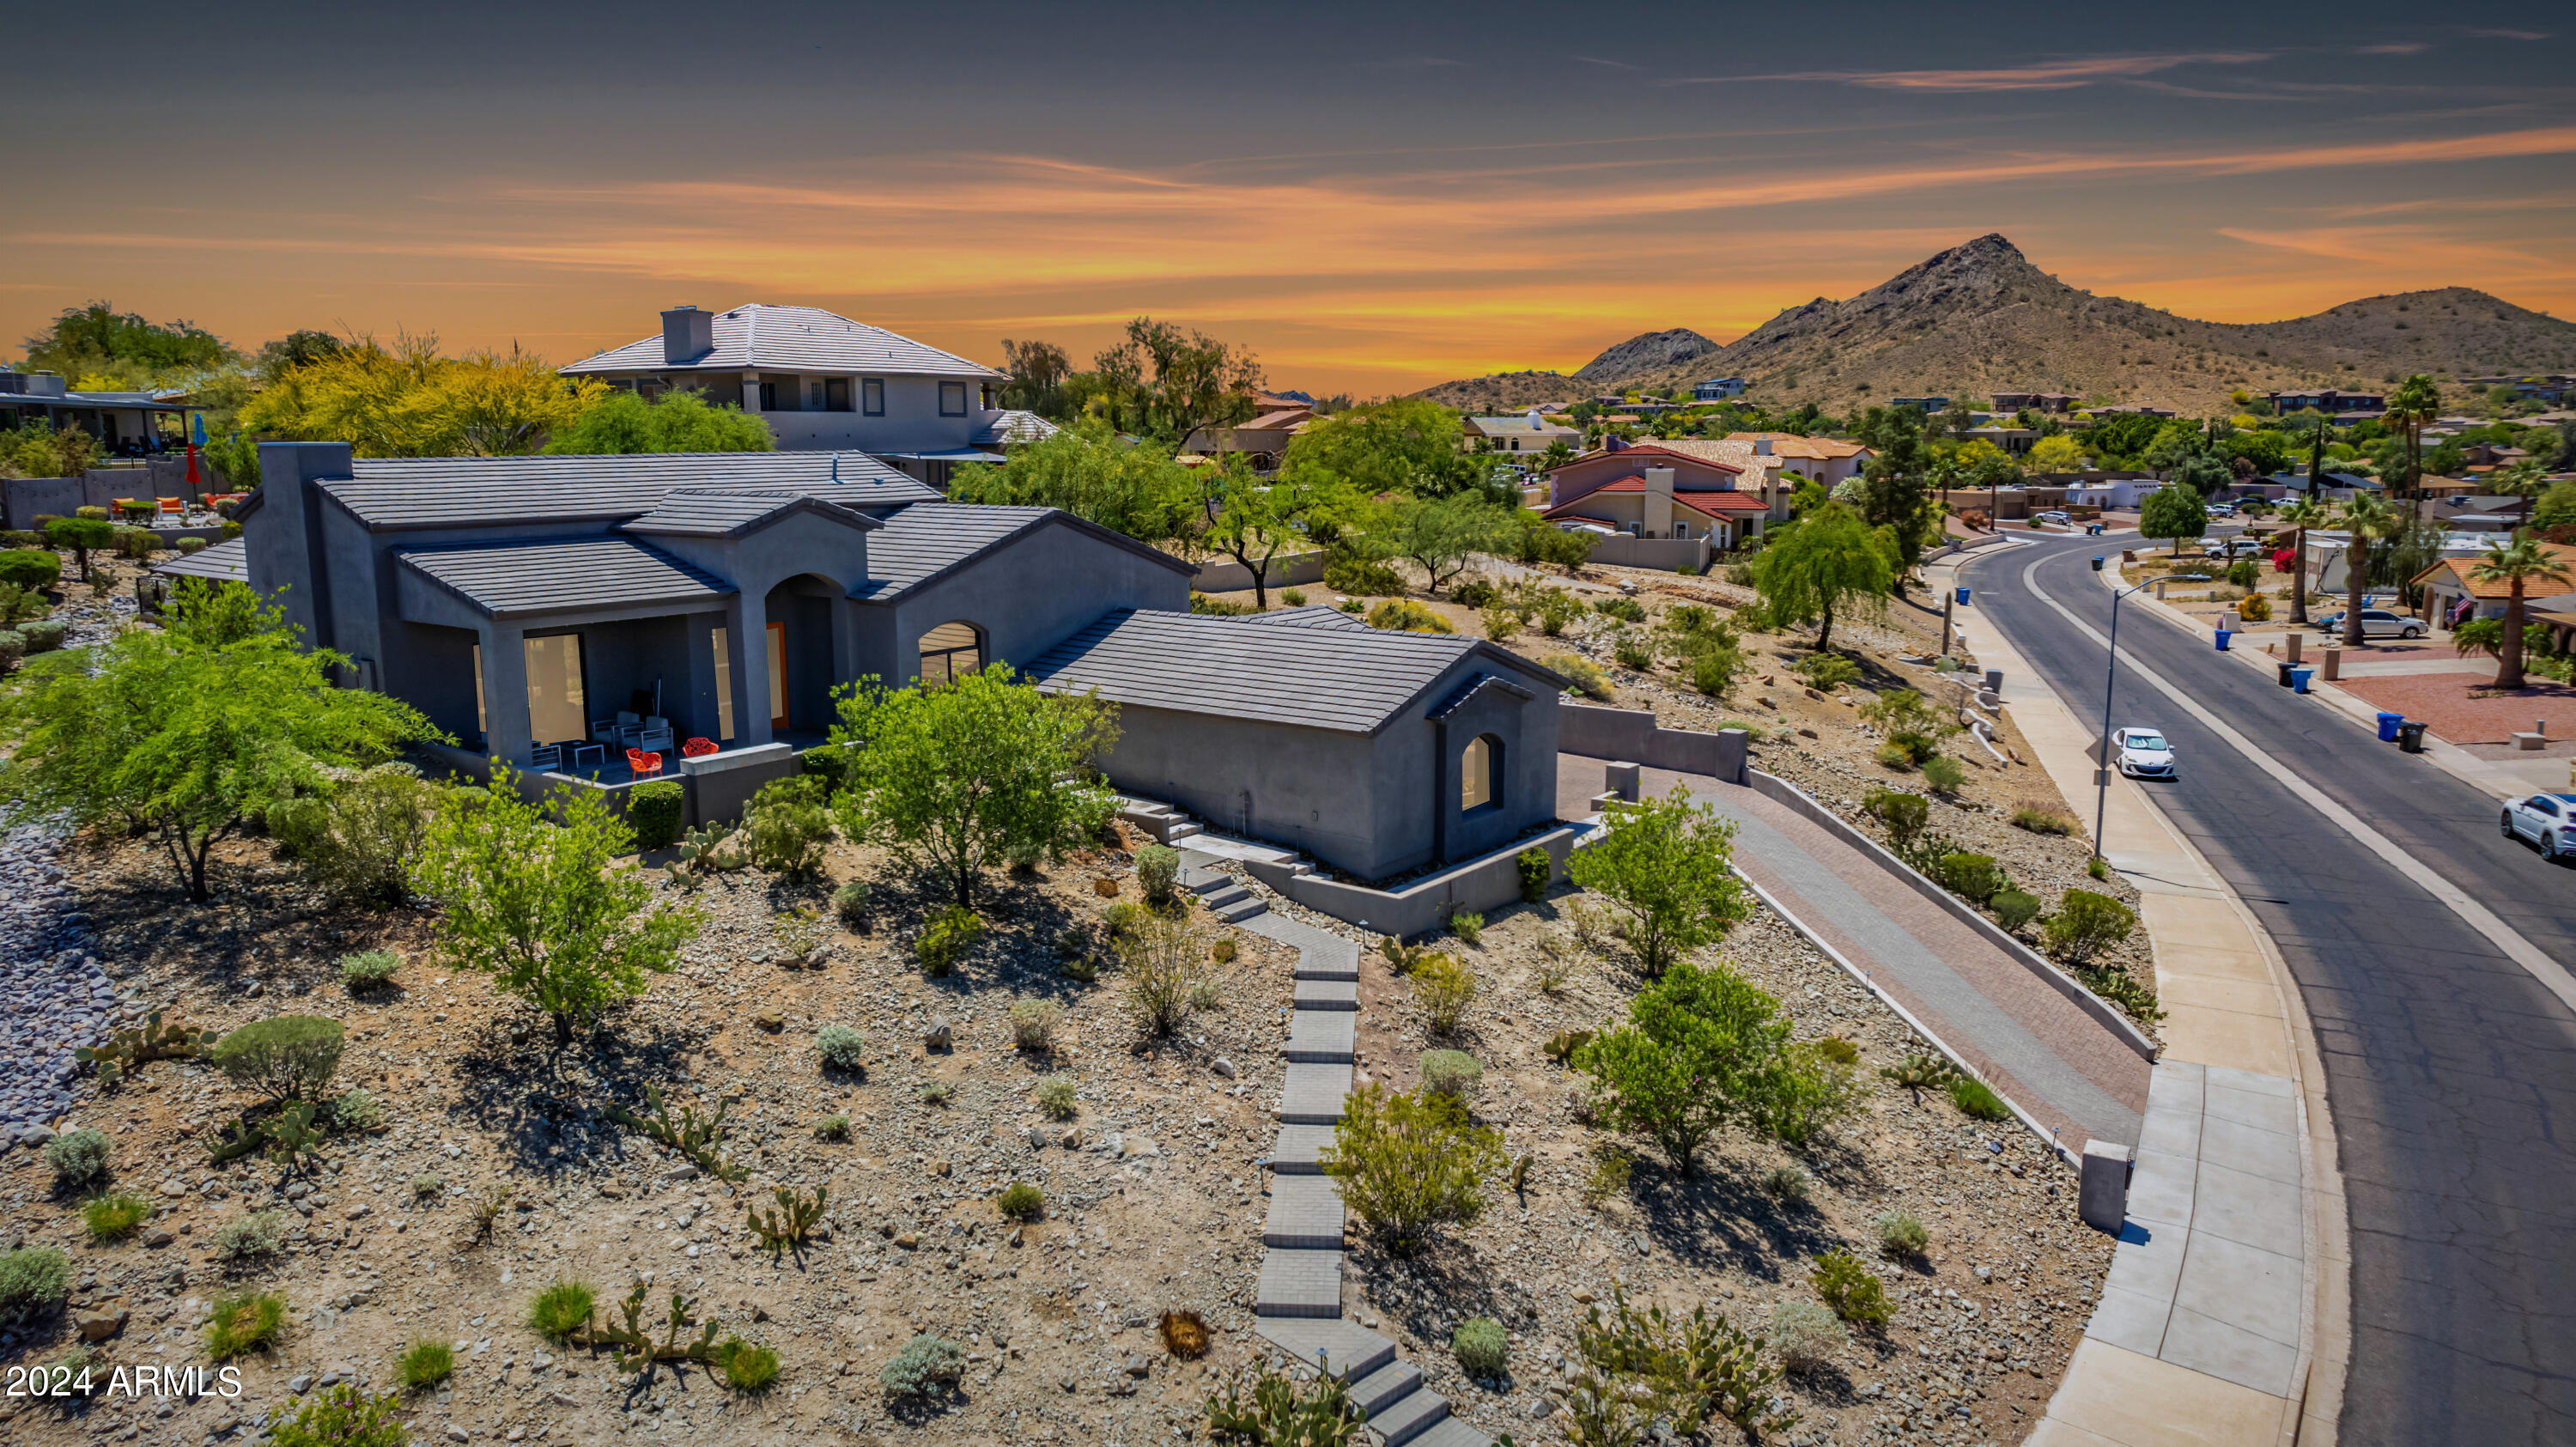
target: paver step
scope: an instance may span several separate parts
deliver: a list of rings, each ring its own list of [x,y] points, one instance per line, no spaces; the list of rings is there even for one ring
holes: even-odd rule
[[[1372,1413],[1366,1425],[1380,1434],[1387,1447],[1402,1447],[1420,1437],[1448,1416],[1449,1405],[1446,1399],[1428,1390],[1416,1390],[1397,1399],[1382,1413]]]
[[[1494,1447],[1492,1438],[1453,1415],[1443,1419],[1412,1440],[1410,1447]]]
[[[1346,1213],[1335,1183],[1324,1175],[1275,1175],[1270,1183],[1271,1197],[1264,1233],[1264,1244],[1269,1247],[1338,1250],[1342,1247]]]
[[[1259,898],[1248,897],[1224,908],[1213,911],[1216,917],[1230,924],[1238,924],[1248,919],[1269,913],[1268,906]]]
[[[1287,1249],[1273,1248],[1265,1252],[1256,1290],[1256,1316],[1274,1317],[1337,1318],[1340,1314],[1340,1279],[1343,1254],[1340,1250]]]
[[[1327,1373],[1340,1379],[1367,1378],[1395,1361],[1397,1346],[1388,1338],[1343,1319],[1269,1317],[1256,1320],[1256,1331],[1306,1368]]]
[[[1185,869],[1181,876],[1181,884],[1194,894],[1205,895],[1239,884],[1234,877],[1222,870],[1210,868],[1206,869]]]
[[[1347,1063],[1325,1065],[1292,1063],[1285,1066],[1279,1117],[1284,1125],[1334,1125],[1342,1118],[1344,1100],[1351,1086],[1353,1067]]]
[[[1346,1011],[1298,1010],[1292,1014],[1290,1034],[1283,1050],[1286,1060],[1293,1063],[1348,1063],[1353,1060],[1356,1040],[1356,1012]]]
[[[1300,978],[1294,984],[1294,1002],[1296,1010],[1339,1011],[1355,1012],[1359,1009],[1357,980],[1309,980]]]
[[[1164,834],[1164,842],[1167,846],[1178,840],[1195,836],[1203,832],[1202,826],[1191,822],[1180,822],[1172,825]]]
[[[1392,1361],[1348,1385],[1351,1402],[1366,1411],[1371,1423],[1397,1401],[1419,1389],[1423,1380],[1419,1369],[1400,1361]]]
[[[1224,885],[1201,893],[1199,898],[1213,911],[1252,898],[1249,892],[1230,879]]]
[[[1335,1131],[1328,1125],[1287,1125],[1282,1127],[1270,1156],[1270,1166],[1275,1175],[1321,1176],[1322,1171],[1319,1159],[1321,1151],[1333,1142]]]

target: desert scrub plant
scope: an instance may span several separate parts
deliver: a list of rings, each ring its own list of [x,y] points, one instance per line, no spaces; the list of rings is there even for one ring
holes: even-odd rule
[[[890,1399],[916,1401],[953,1391],[963,1378],[964,1355],[957,1346],[937,1336],[924,1333],[916,1335],[879,1371],[881,1391]]]
[[[1821,1301],[1843,1321],[1868,1326],[1882,1326],[1892,1317],[1893,1307],[1886,1295],[1882,1281],[1849,1252],[1832,1251],[1817,1258],[1813,1284]]]
[[[130,1190],[118,1190],[94,1197],[82,1206],[82,1216],[85,1228],[92,1242],[105,1243],[121,1240],[131,1235],[153,1216],[155,1207],[149,1198]]]
[[[387,1128],[387,1113],[382,1103],[362,1087],[353,1087],[330,1102],[328,1113],[330,1127],[335,1131],[362,1133],[379,1132]]]
[[[404,1390],[416,1392],[428,1390],[446,1380],[453,1371],[455,1353],[447,1342],[425,1340],[409,1344],[396,1360],[396,1378]]]
[[[1174,900],[1181,866],[1179,851],[1163,845],[1148,845],[1137,849],[1135,856],[1135,868],[1140,891],[1149,907],[1157,909],[1167,908]]]
[[[629,793],[626,819],[635,834],[635,846],[640,851],[657,850],[675,843],[684,831],[685,790],[678,780],[660,779],[639,784]]]
[[[344,986],[352,993],[363,993],[388,985],[400,967],[401,961],[391,950],[378,949],[345,954],[339,962]]]
[[[1929,1231],[1920,1220],[1911,1214],[1903,1211],[1889,1211],[1876,1217],[1873,1222],[1882,1254],[1902,1258],[1920,1255],[1929,1244]]]
[[[241,1293],[223,1297],[212,1306],[206,1330],[206,1351],[218,1363],[252,1351],[266,1350],[275,1345],[284,1328],[286,1300],[278,1293]]]
[[[739,1337],[729,1337],[713,1351],[713,1364],[731,1389],[745,1395],[758,1395],[766,1392],[775,1382],[782,1367],[777,1354],[769,1347],[748,1342]]]
[[[1453,1332],[1452,1349],[1461,1369],[1471,1380],[1484,1381],[1502,1377],[1507,1368],[1508,1339],[1504,1329],[1494,1318],[1479,1315],[1464,1322]]]
[[[1936,756],[1923,762],[1922,770],[1926,783],[1937,792],[1946,795],[1956,794],[1966,783],[1964,767],[1955,759],[1948,756]]]
[[[1946,1092],[1954,1104],[1964,1113],[1977,1120],[1994,1121],[2008,1118],[2010,1111],[2002,1098],[1984,1083],[1964,1075],[1957,1075],[1947,1083]]]
[[[1697,1307],[1687,1319],[1670,1316],[1659,1305],[1640,1312],[1626,1302],[1623,1289],[1614,1286],[1612,1314],[1606,1319],[1596,1304],[1578,1330],[1578,1351],[1595,1379],[1593,1397],[1641,1408],[1647,1420],[1662,1418],[1676,1434],[1690,1437],[1717,1419],[1729,1422],[1751,1437],[1789,1428],[1797,1417],[1771,1393],[1780,1373],[1760,1363],[1763,1341],[1732,1326],[1724,1316]]]
[[[339,1064],[344,1046],[344,1029],[339,1021],[323,1017],[284,1015],[246,1024],[218,1039],[206,1052],[210,1061],[237,1085],[257,1091],[273,1101],[318,1101]]]
[[[1043,1191],[1037,1186],[1024,1182],[1014,1182],[1000,1193],[996,1200],[996,1208],[1004,1218],[1018,1222],[1029,1222],[1037,1220],[1044,1214],[1045,1200]]]
[[[470,1244],[488,1241],[495,1233],[500,1216],[509,1205],[513,1196],[507,1187],[496,1185],[474,1199],[467,1209],[465,1238]]]
[[[822,1066],[830,1070],[855,1073],[864,1068],[866,1036],[858,1028],[838,1023],[822,1026],[816,1033],[815,1043]]]
[[[1914,753],[1899,743],[1889,742],[1880,744],[1874,751],[1875,761],[1884,767],[1899,771],[1910,771],[1915,765]]]
[[[826,849],[835,834],[831,812],[825,807],[829,784],[819,775],[804,775],[774,780],[762,787],[746,807],[740,832],[745,853],[755,867],[793,879],[809,879],[821,873]]]
[[[1722,963],[1700,968],[1684,960],[1630,1000],[1628,1022],[1597,1037],[1576,1053],[1573,1064],[1600,1087],[1605,1118],[1618,1129],[1654,1143],[1677,1173],[1689,1177],[1712,1138],[1731,1125],[1780,1134],[1824,1122],[1809,1111],[1832,1103],[1811,1095],[1811,1082],[1791,1047],[1791,1025],[1774,998]]]
[[[1840,654],[1820,652],[1811,655],[1796,666],[1796,673],[1808,687],[1828,693],[1858,679],[1861,670],[1853,660]]]
[[[812,1124],[811,1130],[816,1139],[833,1142],[846,1142],[851,1137],[851,1119],[846,1113],[834,1113],[817,1118]]]
[[[1790,1371],[1805,1372],[1830,1361],[1848,1342],[1848,1333],[1836,1314],[1820,1304],[1794,1300],[1779,1303],[1771,1309],[1770,1343]]]
[[[1210,957],[1213,962],[1220,965],[1232,963],[1238,957],[1239,949],[1234,939],[1221,937],[1212,944],[1210,951]]]
[[[1939,862],[1937,881],[1945,888],[1974,903],[1984,905],[2009,884],[2009,880],[1990,855],[1957,851],[1942,856]]]
[[[1408,1254],[1421,1248],[1442,1224],[1471,1224],[1483,1210],[1482,1181],[1504,1167],[1500,1132],[1471,1124],[1463,1103],[1433,1091],[1397,1094],[1373,1083],[1349,1095],[1332,1143],[1320,1153],[1321,1169],[1339,1184],[1344,1202],[1397,1253]]]
[[[48,1246],[28,1246],[0,1253],[0,1324],[21,1325],[36,1321],[60,1308],[67,1297],[70,1279],[67,1261],[62,1251]]]
[[[414,1202],[426,1202],[435,1199],[443,1193],[445,1186],[444,1178],[434,1173],[423,1173],[410,1178],[409,1187]]]
[[[720,1099],[712,1116],[701,1117],[694,1106],[683,1106],[676,1115],[667,1107],[657,1083],[646,1086],[647,1114],[640,1114],[612,1102],[603,1111],[614,1123],[652,1139],[677,1152],[710,1177],[734,1185],[747,1178],[749,1169],[732,1163],[720,1154],[731,1102]]]
[[[264,1426],[266,1447],[405,1447],[413,1438],[399,1415],[401,1403],[395,1394],[372,1394],[343,1383],[316,1395],[292,1399],[273,1410]]]
[[[1048,1115],[1060,1119],[1069,1119],[1077,1113],[1077,1088],[1072,1076],[1052,1075],[1040,1079],[1033,1089],[1033,1095],[1039,1105]]]
[[[103,1133],[92,1129],[80,1129],[61,1133],[45,1144],[42,1153],[46,1165],[52,1170],[57,1189],[78,1190],[96,1186],[110,1177],[111,1139]]]
[[[1428,1026],[1433,1033],[1447,1035],[1457,1031],[1467,1008],[1474,1000],[1479,984],[1475,971],[1450,955],[1442,953],[1428,956],[1413,972],[1415,1002],[1421,1007]]]
[[[1695,948],[1714,942],[1752,912],[1751,892],[1729,869],[1736,824],[1693,800],[1679,784],[1665,799],[1610,805],[1607,834],[1569,858],[1571,882],[1607,897],[1619,905],[1626,943],[1635,951],[1643,973],[1651,979]]]
[[[587,1283],[576,1279],[554,1282],[531,1299],[527,1323],[530,1329],[549,1342],[561,1345],[586,1328],[593,1316],[596,1304],[595,1290]]]
[[[1633,1178],[1634,1159],[1627,1151],[1614,1147],[1596,1150],[1584,1177],[1583,1194],[1587,1202],[1597,1207],[1606,1202],[1627,1194]]]
[[[1537,904],[1544,900],[1553,875],[1554,866],[1551,858],[1544,849],[1533,847],[1522,851],[1514,857],[1521,897],[1524,903]]]
[[[922,1084],[917,1096],[921,1102],[928,1105],[946,1105],[955,1097],[955,1088],[950,1082],[934,1080]]]
[[[2083,964],[2098,953],[2124,942],[2136,927],[2136,916],[2129,907],[2112,897],[2088,891],[2069,889],[2062,896],[2058,912],[2047,921],[2044,932],[2049,950],[2072,963]]]
[[[229,1265],[248,1264],[276,1254],[283,1244],[286,1229],[283,1214],[274,1210],[264,1210],[226,1220],[214,1232],[214,1252],[218,1259]]]
[[[828,1186],[817,1185],[810,1196],[783,1186],[773,1190],[774,1209],[748,1205],[746,1227],[758,1238],[762,1248],[776,1253],[802,1246],[822,1219],[828,1204]]]
[[[1808,1192],[1808,1179],[1804,1172],[1795,1166],[1780,1166],[1767,1171],[1762,1178],[1762,1187],[1766,1194],[1785,1203],[1796,1203],[1804,1200]]]
[[[1600,702],[1611,702],[1616,698],[1615,691],[1606,674],[1599,665],[1583,655],[1570,653],[1553,655],[1543,660],[1544,665],[1569,681],[1577,693]]]
[[[2038,897],[2017,889],[2005,889],[1997,893],[1990,902],[2002,926],[2009,932],[2018,932],[2040,913],[2043,904]]]
[[[2086,986],[2143,1025],[2153,1026],[2164,1018],[2156,993],[2121,969],[2095,969],[2078,966],[2075,972]]]
[[[832,892],[831,903],[834,915],[846,928],[857,929],[866,921],[872,895],[871,886],[864,881],[850,881],[839,886]]]
[[[1862,808],[1885,826],[1893,843],[1901,850],[1912,842],[1929,820],[1929,801],[1919,795],[1909,792],[1880,788],[1871,790],[1864,798]]]
[[[1481,1093],[1482,1069],[1480,1062],[1464,1052],[1452,1050],[1425,1051],[1420,1060],[1421,1079],[1425,1089],[1457,1100],[1472,1102]]]
[[[1062,1018],[1061,1008],[1052,1001],[1036,998],[1019,998],[1010,1003],[1009,1012],[1015,1047],[1024,1052],[1044,1053],[1052,1049],[1054,1029]]]
[[[1193,1009],[1197,983],[1206,976],[1206,949],[1200,928],[1186,912],[1168,916],[1146,912],[1117,946],[1126,974],[1124,991],[1127,1008],[1141,1030],[1152,1038],[1170,1036]]]
[[[961,905],[951,904],[923,926],[915,942],[914,951],[923,975],[934,978],[944,977],[954,973],[960,958],[984,931],[983,921],[972,911]]]
[[[1469,911],[1456,911],[1450,916],[1448,927],[1451,935],[1471,947],[1479,945],[1485,920],[1481,913]]]
[[[2041,802],[2016,805],[2008,821],[2015,827],[2037,834],[2070,837],[2080,826],[2079,821],[2062,807]]]
[[[1422,602],[1404,598],[1387,598],[1371,609],[1365,620],[1370,627],[1382,630],[1411,633],[1452,634],[1455,630],[1445,617],[1435,612]]]
[[[1179,1360],[1196,1360],[1204,1356],[1212,1344],[1212,1333],[1201,1313],[1186,1308],[1162,1312],[1157,1323],[1157,1333],[1167,1352]]]
[[[1299,1447],[1352,1447],[1361,1441],[1363,1411],[1349,1400],[1347,1384],[1332,1376],[1305,1382],[1282,1373],[1265,1372],[1252,1383],[1248,1397],[1240,1380],[1228,1380],[1222,1397],[1212,1393],[1204,1405],[1210,1441],[1229,1447],[1276,1447],[1292,1443]]]

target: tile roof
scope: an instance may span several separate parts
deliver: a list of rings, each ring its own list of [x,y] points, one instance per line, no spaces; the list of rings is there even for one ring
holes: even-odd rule
[[[1011,410],[992,414],[971,433],[969,440],[973,446],[985,447],[1043,441],[1061,430],[1058,426],[1035,413],[1022,410]]]
[[[2473,580],[2472,573],[2482,554],[2442,558],[2412,580],[2419,584],[2446,573],[2468,594],[2484,600],[2505,600],[2511,597],[2511,583],[2503,581],[2483,582]],[[2576,594],[2576,581],[2562,582],[2541,578],[2524,580],[2523,593],[2526,602]],[[2576,579],[2576,546],[2542,542],[2541,549],[2570,570],[2571,579]]]
[[[1475,417],[1467,419],[1476,429],[1488,435],[1514,432],[1535,434],[1579,436],[1579,430],[1541,418],[1537,420],[1522,414],[1513,416]]]
[[[1767,505],[1753,494],[1731,489],[1677,487],[1673,495],[1675,502],[1711,516],[1766,513]],[[1585,503],[1589,499],[1602,493],[1641,494],[1646,490],[1643,477],[1631,476],[1597,486],[1544,513],[1544,517],[1553,518]]]
[[[234,538],[214,543],[194,554],[181,554],[148,569],[153,574],[175,577],[199,577],[216,580],[249,583],[245,539]]]
[[[870,534],[867,546],[868,579],[852,590],[852,598],[882,603],[931,581],[1010,540],[1043,526],[1063,526],[1187,574],[1196,572],[1193,564],[1124,535],[1051,507],[924,502],[906,505],[884,515],[884,527]]]
[[[1318,604],[1295,608],[1281,609],[1254,615],[1247,615],[1247,621],[1283,627],[1369,631],[1369,626],[1359,616],[1344,612],[1334,606]]]
[[[734,593],[732,584],[637,541],[615,538],[509,544],[469,548],[416,550],[399,553],[403,564],[457,594],[482,613],[494,617],[639,604],[711,602]]]
[[[774,370],[803,373],[873,373],[999,379],[1006,374],[888,331],[814,307],[749,304],[712,316],[713,347],[707,352],[675,363],[666,358],[664,337],[659,333],[558,368],[563,375],[658,373],[673,371]]]
[[[669,493],[684,488],[747,488],[790,491],[829,498],[845,507],[873,509],[940,497],[938,491],[862,453],[772,452],[399,459],[357,459],[351,480],[325,481],[319,485],[372,530],[616,519],[647,514]]]
[[[642,534],[713,536],[739,536],[768,520],[791,510],[812,507],[851,528],[879,529],[884,525],[871,515],[793,490],[697,488],[682,488],[665,495],[650,512],[620,525],[620,530]]]
[[[1049,692],[1089,692],[1115,703],[1360,734],[1378,732],[1462,659],[1481,654],[1550,688],[1559,682],[1544,669],[1472,638],[1364,629],[1353,631],[1242,618],[1119,609],[1103,616],[1036,661],[1029,672]]]

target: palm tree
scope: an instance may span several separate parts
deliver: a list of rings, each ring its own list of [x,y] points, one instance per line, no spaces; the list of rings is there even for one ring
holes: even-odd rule
[[[2524,682],[2524,589],[2528,581],[2568,582],[2571,573],[2566,563],[2530,537],[2518,537],[2509,544],[2493,546],[2467,569],[2472,583],[2508,583],[2509,593],[2498,653],[2500,669],[2492,687],[2499,689],[2520,689]]]
[[[2406,441],[2406,485],[2410,493],[2420,499],[2421,487],[2421,429],[2437,417],[2439,406],[2439,389],[2428,374],[2410,375],[2387,400],[2384,422],[2402,431]]]
[[[2330,521],[2334,513],[2333,506],[2311,496],[2285,504],[2280,513],[2280,520],[2297,529],[2291,623],[2294,628],[2305,628],[2309,622],[2305,568],[2307,557],[2307,531]]]
[[[2548,469],[2544,461],[2536,455],[2525,457],[2491,476],[2487,484],[2498,495],[2520,496],[2523,503],[2516,526],[2516,532],[2528,527],[2535,498],[2546,485]]]
[[[2370,542],[2388,536],[2405,525],[2405,518],[2375,496],[2359,494],[2343,508],[2340,520],[2348,535],[2347,553],[2348,599],[2342,640],[2345,646],[2358,647],[2364,643],[2362,616]]]

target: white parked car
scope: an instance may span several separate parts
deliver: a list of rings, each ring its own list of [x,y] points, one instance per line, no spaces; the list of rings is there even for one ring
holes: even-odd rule
[[[2543,859],[2554,862],[2564,853],[2576,853],[2576,793],[2542,793],[2507,801],[2503,807],[2502,830],[2506,838],[2527,838],[2536,844]]]
[[[2051,510],[2039,512],[2033,515],[2030,520],[2036,524],[2040,523],[2064,526],[2072,524],[2067,512]]]
[[[2418,638],[2425,634],[2425,625],[2421,620],[2402,616],[2388,610],[2365,608],[2360,615],[2364,639],[2376,637]],[[2322,632],[2337,633],[2342,631],[2346,615],[2342,609],[2315,621],[2314,626]]]
[[[2231,518],[2236,515],[2237,509],[2235,504],[2226,502],[2218,502],[2204,505],[2205,518]]]
[[[2119,771],[2126,776],[2142,778],[2172,778],[2176,776],[2174,750],[2159,729],[2141,727],[2127,727],[2114,730],[2112,741]]]
[[[2217,555],[2232,558],[2266,556],[2265,544],[2255,539],[2241,536],[2225,540],[2212,549]]]

